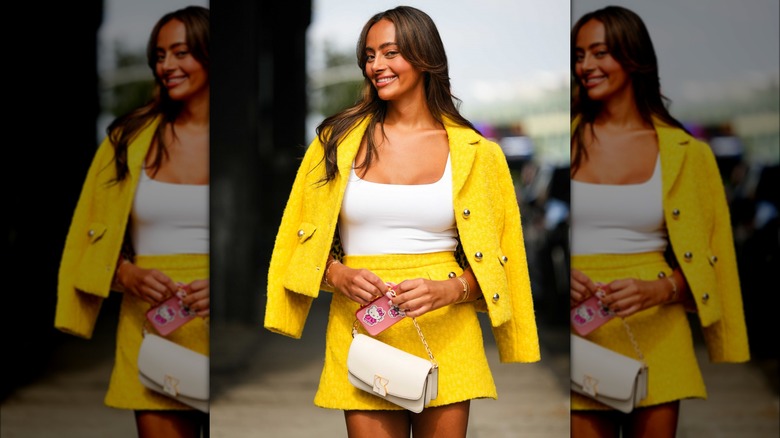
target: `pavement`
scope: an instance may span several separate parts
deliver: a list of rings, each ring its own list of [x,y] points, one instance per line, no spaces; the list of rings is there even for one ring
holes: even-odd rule
[[[265,331],[258,326],[231,324],[212,325],[212,374],[211,436],[218,438],[266,437],[345,437],[346,433],[342,412],[315,408],[312,401],[319,379],[324,353],[324,337],[328,300],[325,296],[315,302],[302,339],[294,340]],[[35,382],[20,387],[0,404],[0,434],[3,438],[74,437],[82,438],[101,437],[136,437],[133,416],[131,412],[104,407],[103,400],[112,365],[114,343],[112,321],[107,320],[91,342],[69,337],[53,350],[48,368]],[[543,361],[533,364],[500,364],[491,334],[486,334],[486,351],[499,393],[499,400],[476,400],[472,402],[468,438],[535,437],[569,437],[568,362],[568,329],[539,326]],[[709,395],[709,400],[687,400],[682,402],[678,438],[760,437],[780,437],[780,403],[777,386],[777,360],[758,361],[745,364],[709,364],[703,345],[697,341],[697,352]]]

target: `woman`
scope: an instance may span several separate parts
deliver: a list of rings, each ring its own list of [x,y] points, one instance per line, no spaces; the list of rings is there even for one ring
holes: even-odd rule
[[[208,431],[208,417],[170,398],[147,389],[139,382],[137,359],[146,324],[146,311],[178,293],[187,292],[181,301],[199,316],[167,336],[169,340],[203,354],[208,354],[208,325],[205,319],[209,314],[208,248],[209,120],[209,10],[199,7],[188,7],[163,16],[154,27],[147,48],[148,63],[155,77],[156,94],[150,103],[114,121],[108,128],[108,137],[100,147],[87,176],[67,238],[60,269],[55,327],[82,337],[91,337],[100,304],[112,289],[124,292],[119,319],[115,363],[105,401],[108,406],[134,410],[140,437],[194,437]]]
[[[438,31],[428,15],[412,7],[399,7],[374,15],[364,26],[357,47],[357,60],[365,78],[362,98],[356,105],[323,121],[301,165],[280,226],[270,267],[265,327],[279,333],[299,338],[311,303],[321,288],[334,292],[326,337],[326,356],[315,405],[344,411],[349,436],[409,436],[466,436],[470,399],[497,396],[486,360],[476,310],[488,310],[503,362],[528,362],[540,359],[517,202],[506,162],[499,146],[484,139],[457,110],[450,89],[447,60]],[[438,398],[419,414],[411,414],[382,399],[356,389],[347,380],[346,360],[356,310],[388,291],[387,281],[398,285],[392,302],[417,320],[439,365]],[[378,335],[379,340],[427,359],[427,354],[409,317]],[[465,257],[459,265],[456,251]]]
[[[611,6],[584,15],[572,29],[572,65],[575,82],[572,141],[572,241],[571,302],[572,308],[600,291],[601,302],[618,316],[588,335],[588,339],[622,354],[637,358],[637,353],[621,320],[625,321],[648,365],[648,395],[631,414],[623,415],[579,394],[572,394],[572,437],[617,437],[622,427],[624,436],[675,436],[680,399],[707,396],[695,356],[685,308],[698,313],[712,361],[739,362],[748,360],[749,356],[728,210],[720,177],[710,147],[694,138],[667,111],[660,90],[657,61],[650,37],[640,17],[625,8]]]

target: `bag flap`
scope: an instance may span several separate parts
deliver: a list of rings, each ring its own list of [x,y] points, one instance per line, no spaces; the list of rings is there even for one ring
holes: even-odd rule
[[[164,391],[174,396],[181,395],[200,400],[209,400],[209,358],[156,335],[147,332],[142,342],[138,357],[138,367],[141,374],[162,387]]]
[[[582,387],[583,392],[595,396],[603,396],[619,400],[628,400],[633,398],[635,383],[640,371],[644,366],[642,362],[615,352],[578,336],[571,335],[571,381]]]
[[[400,350],[362,334],[357,334],[350,345],[347,361],[347,367],[350,373],[361,381],[373,388],[374,392],[381,395],[388,394],[405,399],[416,400],[422,397],[428,375],[432,367],[430,361]]]

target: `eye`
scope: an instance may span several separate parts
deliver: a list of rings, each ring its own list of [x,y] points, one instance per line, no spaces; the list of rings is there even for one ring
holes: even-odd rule
[[[595,52],[594,56],[598,59],[602,58],[608,55],[610,53],[606,50],[599,50]]]
[[[397,51],[391,50],[386,52],[385,53],[385,57],[388,58],[393,58],[398,55],[399,55],[399,52]]]
[[[185,50],[182,50],[175,52],[176,57],[179,58],[183,58],[189,55],[189,51]]]
[[[374,61],[375,57],[373,54],[367,54],[366,57],[366,62],[368,62],[369,63]]]
[[[574,58],[576,62],[582,62],[584,58],[584,54],[580,52],[576,52],[578,53],[575,53],[575,57]]]

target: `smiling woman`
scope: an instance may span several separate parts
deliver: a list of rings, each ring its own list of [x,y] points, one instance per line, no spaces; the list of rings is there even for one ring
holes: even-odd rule
[[[152,308],[166,309],[164,302],[170,299],[190,317],[197,316],[167,335],[168,340],[204,355],[208,354],[210,299],[208,266],[209,236],[208,196],[209,192],[209,11],[201,7],[189,7],[164,15],[153,28],[147,47],[147,62],[155,76],[156,94],[148,104],[116,119],[108,128],[108,136],[95,155],[72,220],[60,266],[55,326],[62,331],[87,338],[91,337],[102,301],[112,290],[123,293],[118,327],[115,361],[105,402],[110,407],[134,410],[139,437],[199,437],[208,427],[208,415],[193,410],[175,399],[147,389],[139,379],[138,358],[147,325],[146,313]],[[207,382],[207,374],[195,378]]]
[[[364,26],[356,48],[357,63],[364,77],[362,100],[353,106],[324,120],[317,129],[318,137],[306,152],[280,225],[268,275],[268,298],[264,325],[271,331],[299,338],[311,303],[321,289],[333,292],[326,336],[326,354],[315,405],[344,411],[349,436],[365,437],[466,437],[471,399],[498,397],[485,353],[476,310],[489,311],[502,362],[531,362],[539,360],[539,349],[517,201],[506,160],[498,145],[487,140],[458,112],[450,87],[447,59],[437,28],[428,15],[412,7],[399,7],[374,15]],[[438,394],[422,412],[411,412],[375,394],[397,393],[397,380],[374,374],[375,393],[366,392],[351,384],[347,364],[356,312],[376,299],[368,324],[375,324],[386,315],[403,318],[375,337],[383,343],[420,357],[436,358]],[[379,313],[374,307],[387,305],[389,310]]]

